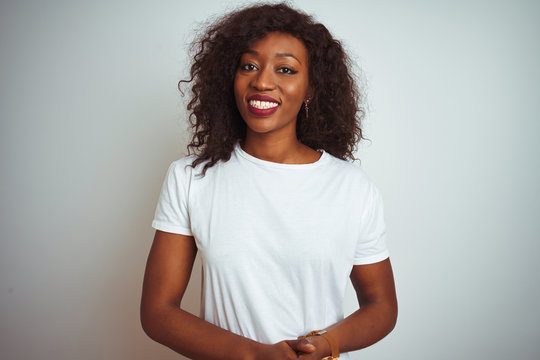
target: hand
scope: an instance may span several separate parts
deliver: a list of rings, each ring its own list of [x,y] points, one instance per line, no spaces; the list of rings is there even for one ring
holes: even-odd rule
[[[306,354],[310,354],[316,352],[317,349],[315,345],[311,342],[309,338],[305,338],[303,339],[289,340],[285,340],[285,341],[292,350],[298,355]]]
[[[272,345],[263,345],[255,355],[253,360],[289,360],[298,359],[298,353],[310,353],[316,350],[313,344],[311,344],[306,338],[301,340],[288,340],[282,341]]]
[[[328,341],[321,336],[312,336],[299,340],[290,340],[286,341],[292,349],[296,351],[298,355],[298,359],[307,360],[320,360],[326,356],[330,355],[331,351]]]

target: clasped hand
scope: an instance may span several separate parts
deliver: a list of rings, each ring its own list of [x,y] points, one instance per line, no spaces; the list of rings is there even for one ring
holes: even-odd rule
[[[274,360],[290,360],[294,359],[311,360],[320,360],[328,354],[330,353],[329,345],[325,339],[319,336],[313,336],[307,338],[295,340],[285,340],[272,345],[268,345],[264,350],[264,354],[260,354],[255,359]]]

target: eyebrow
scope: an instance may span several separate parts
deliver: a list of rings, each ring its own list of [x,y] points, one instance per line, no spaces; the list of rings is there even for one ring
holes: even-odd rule
[[[291,57],[293,58],[301,64],[303,63],[297,58],[297,57],[290,53],[275,53],[276,57]],[[253,50],[247,50],[245,53],[256,55],[260,54],[257,51]]]

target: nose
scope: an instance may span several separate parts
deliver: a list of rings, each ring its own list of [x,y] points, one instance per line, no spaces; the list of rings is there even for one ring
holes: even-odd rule
[[[251,86],[258,91],[262,91],[273,90],[275,87],[274,75],[271,69],[263,68],[255,73],[255,75],[252,80]]]

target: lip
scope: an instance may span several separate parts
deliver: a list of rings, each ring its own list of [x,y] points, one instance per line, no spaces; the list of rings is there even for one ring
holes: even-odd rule
[[[264,117],[269,116],[273,114],[279,109],[280,105],[279,101],[267,95],[254,94],[256,95],[249,96],[247,99],[247,105],[248,109],[254,116],[259,117]],[[278,104],[278,106],[272,108],[266,109],[259,109],[252,106],[248,102],[252,100],[265,101],[269,102],[273,102]]]
[[[279,101],[267,95],[255,94],[253,95],[248,97],[247,99],[248,101],[253,100],[265,101],[278,103],[279,105]]]

